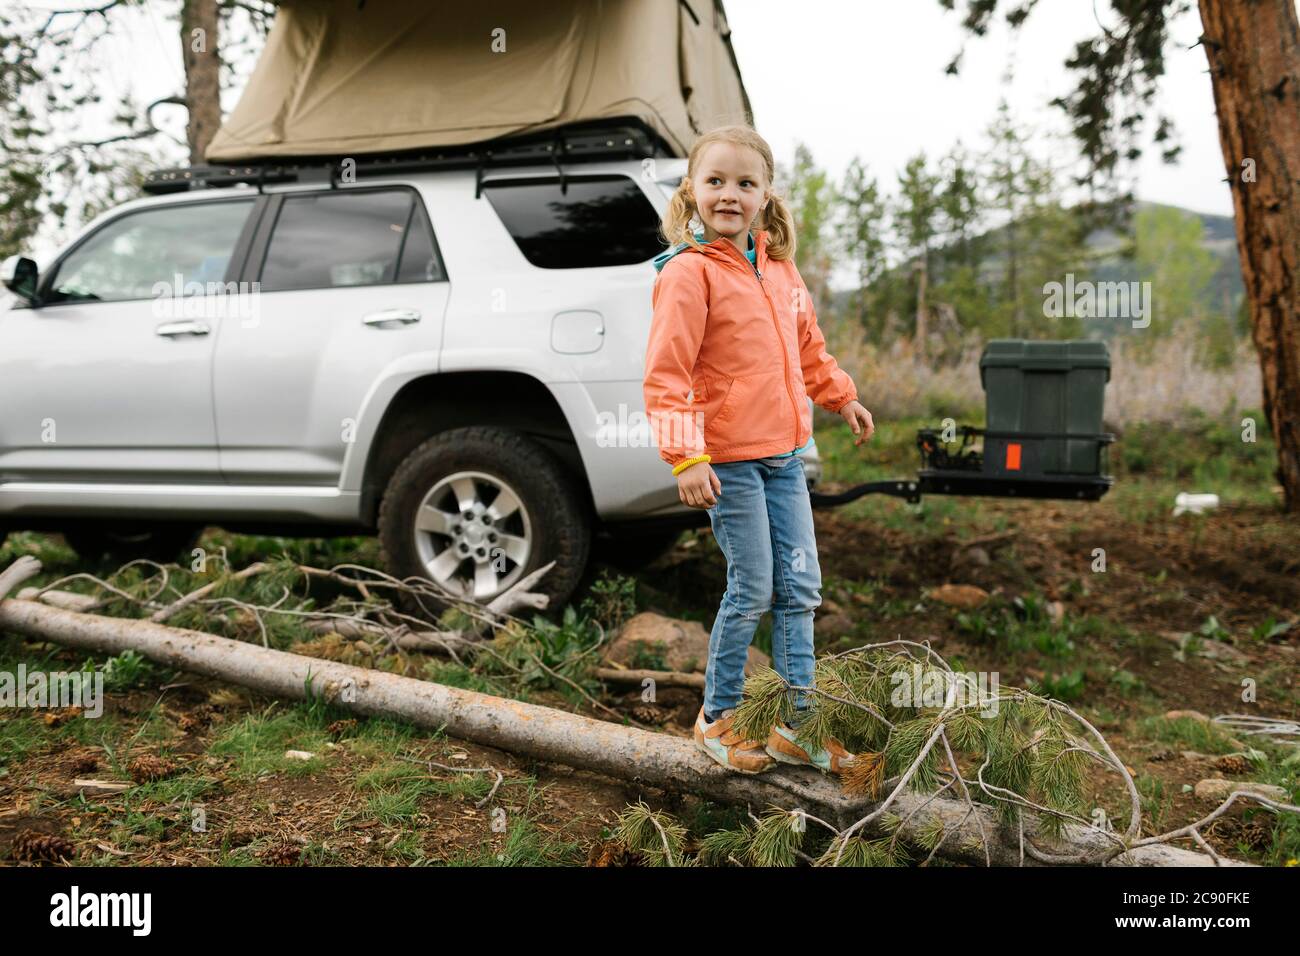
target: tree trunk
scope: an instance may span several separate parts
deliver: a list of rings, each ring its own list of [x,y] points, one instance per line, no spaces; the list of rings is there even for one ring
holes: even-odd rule
[[[928,268],[928,258],[923,255],[916,263],[915,268],[919,274],[917,308],[916,310],[914,340],[917,355],[923,362],[927,357],[927,344],[928,338],[927,315],[928,310],[926,298],[927,292]]]
[[[184,0],[181,12],[181,38],[186,85],[186,100],[188,111],[187,136],[192,164],[204,163],[206,150],[221,122],[220,81],[219,17],[217,0]]]
[[[1294,0],[1199,0],[1204,45],[1209,64],[1228,181],[1232,190],[1238,248],[1255,344],[1261,361],[1264,407],[1277,442],[1278,474],[1289,512],[1300,512],[1300,275],[1297,268],[1300,257],[1300,34]]]

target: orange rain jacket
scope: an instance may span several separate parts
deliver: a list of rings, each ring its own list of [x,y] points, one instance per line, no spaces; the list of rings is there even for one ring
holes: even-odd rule
[[[660,257],[664,260],[652,292],[653,317],[648,341],[643,391],[646,411],[662,457],[671,467],[690,457],[707,452],[715,463],[787,454],[807,443],[811,435],[812,416],[807,397],[832,413],[858,397],[854,382],[827,352],[811,298],[793,261],[768,259],[766,230],[754,232],[756,266],[729,240],[721,236],[697,250],[686,244]]]

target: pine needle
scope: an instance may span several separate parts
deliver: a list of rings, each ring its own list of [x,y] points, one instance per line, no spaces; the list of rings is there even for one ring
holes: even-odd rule
[[[853,765],[845,769],[841,775],[841,786],[846,793],[877,799],[881,796],[882,785],[885,778],[885,762],[883,754],[878,752],[863,752],[856,754],[857,760]]]

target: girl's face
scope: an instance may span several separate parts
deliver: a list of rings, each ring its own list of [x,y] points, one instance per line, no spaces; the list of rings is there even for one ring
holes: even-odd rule
[[[697,169],[691,180],[693,193],[700,218],[704,226],[705,241],[710,242],[721,236],[730,240],[743,251],[747,248],[747,233],[768,196],[762,159],[758,152],[749,147],[720,142],[707,147],[699,158]]]

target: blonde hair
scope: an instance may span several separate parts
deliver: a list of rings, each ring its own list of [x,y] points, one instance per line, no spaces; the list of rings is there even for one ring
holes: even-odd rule
[[[708,146],[717,143],[726,143],[751,149],[758,153],[763,161],[770,197],[760,209],[756,220],[757,228],[768,232],[767,255],[774,260],[793,259],[796,247],[796,232],[794,218],[785,200],[774,189],[775,164],[770,146],[753,128],[745,125],[728,125],[711,129],[696,140],[689,153],[687,172],[671,197],[659,231],[670,247],[684,242],[697,249],[702,248],[690,226],[691,221],[699,215],[690,184],[701,157]]]

